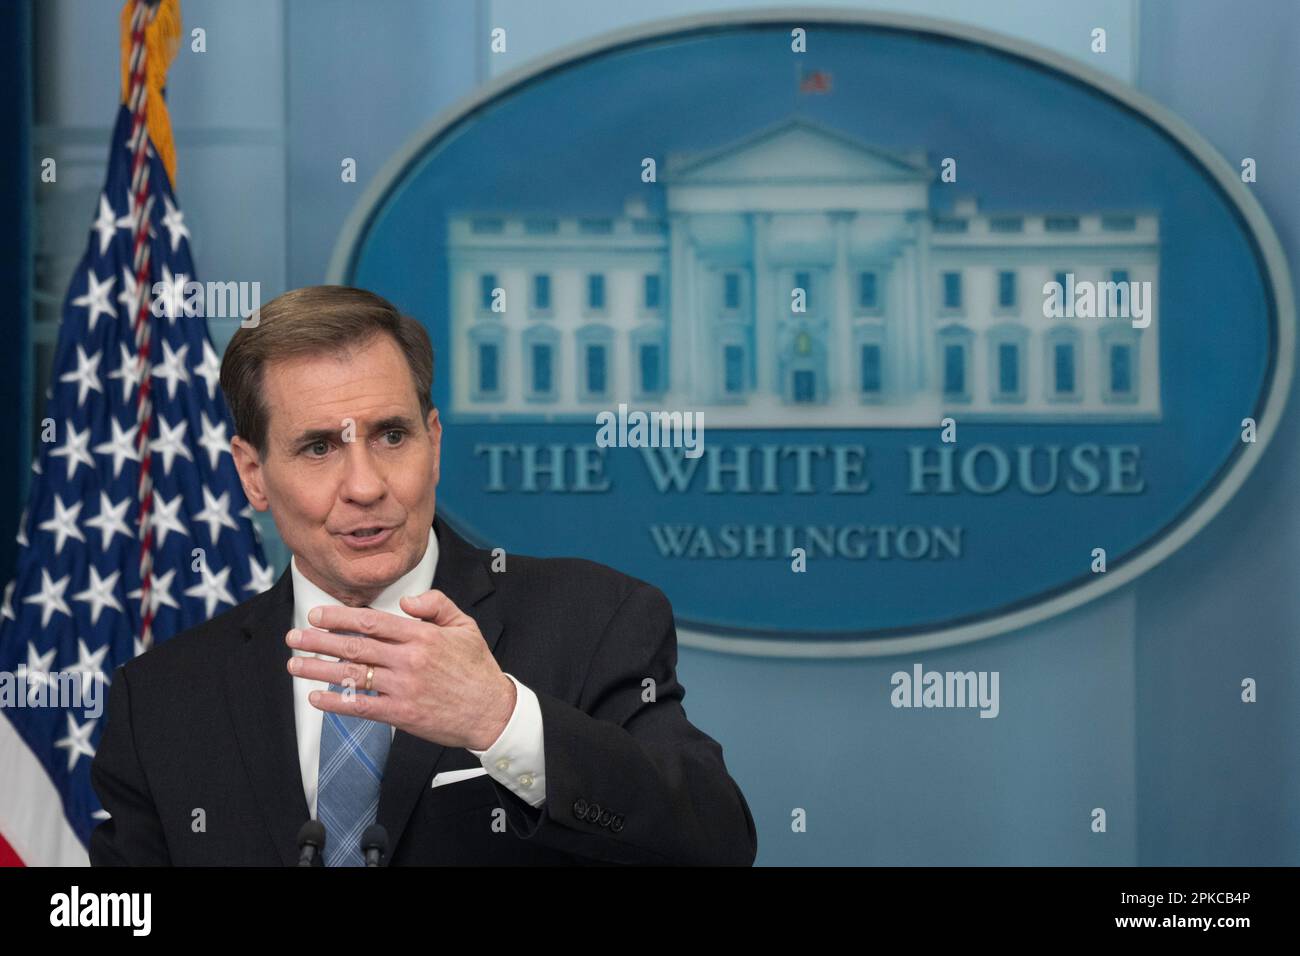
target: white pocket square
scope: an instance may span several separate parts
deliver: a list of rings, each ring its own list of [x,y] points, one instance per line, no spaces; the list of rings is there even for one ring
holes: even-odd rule
[[[481,767],[441,772],[432,778],[431,789],[446,784],[454,783],[487,773],[486,769]]]

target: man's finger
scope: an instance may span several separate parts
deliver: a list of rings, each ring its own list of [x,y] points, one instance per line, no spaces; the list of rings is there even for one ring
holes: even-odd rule
[[[310,628],[306,629],[292,629],[286,635],[286,642],[289,646],[314,653],[335,657],[339,659],[393,667],[392,644],[359,635],[346,635]]]
[[[440,626],[453,626],[465,623],[467,617],[443,591],[434,589],[418,595],[401,597],[401,606],[407,613],[424,621]]]
[[[344,686],[350,686],[358,691],[365,690],[367,674],[374,673],[369,689],[384,693],[390,692],[394,686],[392,670],[382,666],[372,666],[364,662],[346,661],[332,662],[307,656],[292,655],[286,667],[294,677],[306,680],[314,680]]]
[[[319,710],[351,716],[361,717],[389,724],[395,715],[393,702],[390,697],[370,695],[359,691],[346,695],[330,691],[312,691],[309,695],[309,702]]]
[[[386,641],[401,643],[416,639],[421,635],[419,622],[372,608],[356,608],[333,605],[312,607],[308,615],[309,622],[317,628],[338,632],[349,632]]]

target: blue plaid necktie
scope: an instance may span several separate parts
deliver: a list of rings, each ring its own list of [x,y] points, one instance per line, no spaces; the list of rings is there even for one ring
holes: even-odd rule
[[[392,738],[391,730],[388,724],[353,716],[324,712],[321,733],[318,775],[317,819],[326,827],[327,837],[323,854],[325,866],[364,866],[360,840],[365,828],[375,822],[381,781]],[[329,691],[344,693],[342,685],[330,684]],[[367,693],[358,688],[355,693]]]

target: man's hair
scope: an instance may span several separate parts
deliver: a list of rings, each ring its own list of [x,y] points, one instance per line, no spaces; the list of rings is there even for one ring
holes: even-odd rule
[[[263,378],[266,364],[292,358],[326,354],[345,354],[368,345],[379,335],[389,335],[407,361],[424,422],[432,408],[433,353],[429,336],[421,323],[400,313],[389,301],[364,289],[333,285],[318,285],[291,290],[266,303],[255,314],[255,324],[238,328],[224,354],[219,381],[232,414],[236,433],[265,457],[268,443],[268,411],[264,398]]]

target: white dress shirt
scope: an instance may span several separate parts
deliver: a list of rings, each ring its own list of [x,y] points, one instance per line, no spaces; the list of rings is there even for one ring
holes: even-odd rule
[[[516,704],[507,724],[495,742],[485,751],[467,750],[479,759],[487,773],[532,806],[538,807],[545,801],[545,778],[542,716],[536,694],[511,675],[507,675],[517,688]],[[313,690],[328,690],[328,682],[293,676],[296,734],[304,792],[312,818],[316,819],[320,739],[324,712],[313,706],[308,699]],[[398,605],[400,596],[422,594],[431,587],[439,554],[436,535],[430,527],[428,545],[422,559],[414,568],[383,591],[369,606],[412,620]],[[293,627],[300,629],[312,629],[306,615],[315,606],[342,604],[319,588],[302,574],[293,557],[290,564],[294,598]],[[323,660],[335,661],[339,658],[294,648],[293,655],[319,656]]]

